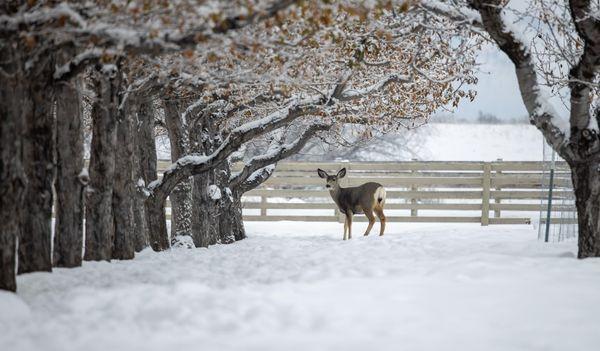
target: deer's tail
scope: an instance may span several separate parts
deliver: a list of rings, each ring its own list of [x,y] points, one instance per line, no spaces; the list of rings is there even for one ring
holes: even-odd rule
[[[381,207],[385,204],[386,196],[386,192],[382,185],[381,186],[377,188],[374,194],[374,199],[376,204]]]

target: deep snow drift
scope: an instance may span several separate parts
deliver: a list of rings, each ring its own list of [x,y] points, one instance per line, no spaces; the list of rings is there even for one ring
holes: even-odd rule
[[[337,223],[281,223],[247,223],[249,238],[236,244],[200,249],[178,249],[161,253],[145,251],[132,261],[89,263],[78,269],[55,269],[54,274],[38,273],[19,276],[19,294],[0,293],[0,350],[32,350],[295,350],[595,350],[600,342],[600,259],[576,260],[574,243],[544,244],[536,240],[536,231],[530,226],[483,226],[468,224],[389,224],[386,236],[359,236],[367,223],[355,223],[355,238],[342,242],[342,225]]]

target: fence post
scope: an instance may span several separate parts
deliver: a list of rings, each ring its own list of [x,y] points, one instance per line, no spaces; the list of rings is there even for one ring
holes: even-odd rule
[[[261,195],[260,215],[262,217],[266,217],[267,215],[267,207],[266,209],[267,203],[267,198],[264,196],[266,195]]]
[[[415,208],[411,208],[411,217],[417,217],[418,215],[418,210]],[[411,184],[411,188],[410,188],[412,192],[416,192],[418,189],[418,187],[414,184],[414,180],[413,178],[413,183]],[[417,203],[417,199],[415,198],[411,198],[411,205],[416,205]],[[411,175],[414,177],[416,175],[417,171],[414,167],[411,171]],[[412,159],[413,163],[419,161],[415,158]]]
[[[501,216],[501,210],[497,209],[494,212],[494,218],[500,218]],[[501,204],[501,199],[497,198],[494,198],[494,203],[497,204]],[[496,170],[496,174],[498,175],[502,174],[502,171],[500,170]],[[501,189],[501,187],[496,185],[495,190],[500,191]],[[496,160],[499,163],[503,162],[503,160],[504,159],[500,158]]]
[[[489,162],[485,162],[483,167],[482,196],[482,206],[481,225],[485,226],[489,225],[489,212],[490,202],[491,170],[491,166]]]

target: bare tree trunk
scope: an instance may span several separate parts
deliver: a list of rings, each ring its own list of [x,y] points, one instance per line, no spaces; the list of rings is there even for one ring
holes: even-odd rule
[[[196,247],[207,247],[215,244],[219,242],[219,208],[220,199],[214,199],[211,194],[209,187],[213,186],[217,188],[219,187],[215,184],[214,171],[210,170],[202,174],[193,177],[193,183],[194,189],[193,193],[192,222],[192,238]]]
[[[246,237],[242,215],[242,211],[241,196],[236,191],[232,191],[229,187],[224,189],[223,199],[221,208],[219,228],[220,232],[221,243],[227,244],[244,239]]]
[[[25,106],[25,130],[23,144],[23,165],[28,180],[23,207],[21,213],[21,231],[19,241],[19,257],[18,274],[23,273],[52,270],[51,247],[51,228],[53,197],[52,189],[55,169],[54,160],[54,120],[52,112],[53,92],[46,84],[45,80],[38,77],[29,82],[29,92],[31,100],[25,100],[32,105]],[[46,69],[52,64],[47,61],[39,64],[45,65]]]
[[[229,187],[229,184],[231,173],[229,162],[223,162],[215,172],[215,182],[220,189],[220,198],[217,204],[218,218],[219,242],[222,244],[229,244],[236,241],[236,233],[239,229],[238,216],[236,216],[236,205],[234,195]]]
[[[171,243],[174,245],[185,245],[185,240],[181,240],[179,244],[178,236],[191,235],[192,209],[192,185],[191,178],[182,182],[175,187],[169,196],[171,204]],[[171,161],[175,162],[180,158],[186,155],[190,152],[188,134],[182,122],[180,108],[181,103],[166,100],[164,101],[165,119],[168,131],[171,149]]]
[[[82,261],[83,237],[83,210],[82,194],[85,184],[85,179],[81,179],[83,167],[84,169],[83,148],[82,110],[79,88],[75,82],[71,84],[63,84],[57,89],[56,108],[57,177],[55,187],[57,196],[53,259],[55,267],[73,267],[80,266]]]
[[[576,199],[576,206],[577,210],[579,231],[578,244],[578,258],[595,257],[600,257],[600,174],[598,170],[600,166],[600,161],[596,160],[596,162],[589,162],[571,165],[572,178]]]
[[[97,72],[95,81],[97,96],[92,108],[92,117],[93,131],[89,166],[90,180],[86,202],[86,235],[84,260],[111,260],[114,234],[113,206],[112,208],[115,168],[115,157],[117,122],[117,109],[118,103],[117,88],[119,84],[119,76],[110,77]]]
[[[220,242],[219,219],[220,215],[221,197],[220,171],[223,166],[217,165],[216,167],[200,174],[193,176],[192,203],[192,239],[196,247],[206,247]],[[217,139],[216,137],[217,133],[215,124],[207,112],[204,116],[197,117],[190,129],[190,133],[191,151],[199,154],[209,154],[215,150]]]
[[[114,238],[112,254],[112,258],[117,259],[133,259],[134,255],[134,233],[133,208],[134,188],[132,172],[133,155],[132,130],[132,117],[127,107],[125,111],[121,111],[120,116],[121,117],[117,124],[117,131],[116,166],[113,193]]]
[[[157,178],[156,169],[156,150],[154,130],[154,119],[153,110],[151,104],[146,103],[142,103],[138,108],[136,129],[134,128],[135,149],[133,162],[134,172],[134,178],[139,184],[140,180],[145,185],[153,181]],[[145,206],[145,197],[137,191],[134,197],[133,213],[134,215],[134,248],[137,253],[149,246],[147,212]]]
[[[26,179],[21,161],[22,141],[21,137],[23,130],[22,105],[25,100],[24,96],[25,92],[17,74],[13,74],[14,68],[12,64],[14,56],[9,48],[0,47],[0,67],[10,74],[10,76],[0,76],[0,290],[16,291],[15,271],[17,258],[16,251],[18,236],[20,229],[20,213],[23,209],[23,195],[26,184]],[[5,66],[3,62],[10,63]]]
[[[141,173],[146,185],[148,185],[157,179],[157,162],[154,129],[154,119],[152,106],[142,104],[139,111],[140,125],[139,137]],[[144,208],[146,219],[148,234],[148,242],[154,251],[161,251],[169,248],[169,241],[166,221],[165,208],[164,208],[169,189],[165,189],[165,193],[159,190],[152,194],[144,200]]]
[[[154,251],[161,251],[169,248],[169,240],[167,232],[165,210],[164,206],[167,195],[163,193],[152,194],[152,195],[146,199],[146,207],[148,222],[150,245]]]

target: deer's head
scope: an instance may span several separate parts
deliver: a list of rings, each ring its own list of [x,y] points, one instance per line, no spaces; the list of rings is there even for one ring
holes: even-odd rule
[[[336,175],[330,175],[326,172],[324,170],[320,169],[317,170],[319,177],[326,179],[326,187],[332,189],[338,188],[339,186],[339,179],[343,178],[346,174],[346,170],[347,169],[343,168],[339,171],[338,171]]]

